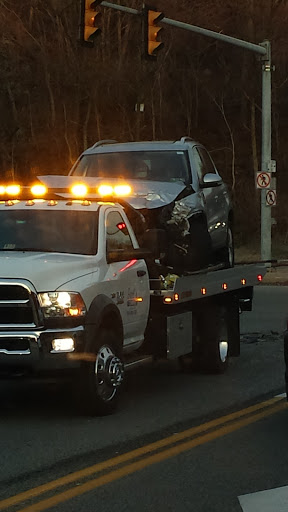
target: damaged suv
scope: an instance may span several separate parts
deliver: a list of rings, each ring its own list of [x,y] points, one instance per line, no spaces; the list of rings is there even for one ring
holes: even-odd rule
[[[181,140],[119,143],[115,141],[99,141],[90,148],[83,152],[70,171],[69,177],[82,177],[96,184],[104,179],[110,182],[129,181],[133,193],[126,199],[133,208],[141,212],[145,219],[147,228],[159,228],[165,230],[167,240],[161,263],[178,271],[192,271],[205,267],[210,263],[222,263],[226,268],[234,265],[233,233],[232,229],[233,219],[232,207],[227,187],[223,182],[208,152],[204,146],[187,137],[182,137]]]

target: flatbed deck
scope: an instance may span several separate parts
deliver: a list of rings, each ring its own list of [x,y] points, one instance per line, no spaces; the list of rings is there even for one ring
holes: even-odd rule
[[[261,282],[267,270],[265,264],[248,264],[220,270],[202,271],[191,273],[190,275],[178,276],[172,275],[170,281],[168,275],[164,281],[158,280],[150,280],[151,292],[151,296],[159,296],[163,297],[163,301],[167,303],[180,303],[225,293],[253,286]]]

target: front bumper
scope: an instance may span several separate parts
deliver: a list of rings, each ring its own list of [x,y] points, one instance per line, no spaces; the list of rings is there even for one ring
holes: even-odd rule
[[[79,367],[81,361],[74,355],[83,351],[85,333],[84,326],[79,326],[71,329],[47,329],[19,330],[11,332],[11,330],[4,331],[0,331],[0,372],[8,373],[20,368],[22,369],[38,371],[45,370],[55,370],[73,368]],[[53,339],[68,338],[74,339],[74,350],[65,352],[57,352],[53,350],[52,343]]]

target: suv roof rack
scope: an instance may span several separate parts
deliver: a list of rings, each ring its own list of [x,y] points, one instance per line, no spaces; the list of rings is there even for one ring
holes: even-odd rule
[[[117,143],[119,141],[114,140],[110,140],[108,139],[106,140],[101,140],[96,142],[91,148],[92,149],[102,145],[109,144]]]
[[[181,136],[180,142],[182,143],[189,142],[193,142],[193,139],[192,138],[187,136],[183,136],[182,138]]]

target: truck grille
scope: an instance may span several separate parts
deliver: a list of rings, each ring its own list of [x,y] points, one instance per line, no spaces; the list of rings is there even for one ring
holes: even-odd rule
[[[35,307],[36,302],[35,299],[35,293],[24,283],[7,284],[0,281],[0,328],[7,327],[5,328],[14,327],[34,327],[39,323],[37,319],[38,318],[37,311]]]

